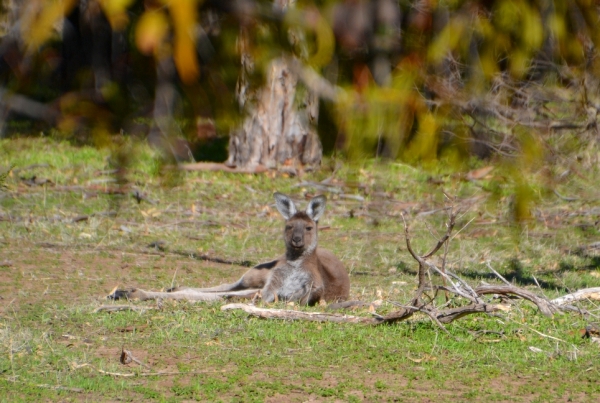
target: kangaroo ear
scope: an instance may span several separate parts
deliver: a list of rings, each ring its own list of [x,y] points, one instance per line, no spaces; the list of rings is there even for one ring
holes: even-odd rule
[[[277,209],[286,220],[290,219],[292,216],[296,214],[297,210],[292,200],[287,196],[279,192],[275,192],[274,195],[275,200]]]
[[[319,218],[321,217],[325,210],[326,200],[325,196],[321,195],[313,198],[310,202],[306,210],[306,213],[313,221],[318,222]]]

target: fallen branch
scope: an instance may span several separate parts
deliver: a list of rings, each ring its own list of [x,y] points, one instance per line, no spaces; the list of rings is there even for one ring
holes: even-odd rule
[[[144,307],[129,305],[104,305],[94,309],[93,313],[104,312],[109,312],[128,311],[143,312],[149,310],[156,309],[156,307],[144,306]]]
[[[555,305],[560,306],[568,304],[574,302],[587,299],[600,300],[600,287],[596,287],[594,288],[590,288],[579,290],[573,293],[565,295],[561,297],[551,300],[550,302]]]
[[[239,309],[253,316],[264,319],[299,320],[322,322],[347,323],[374,325],[390,324],[402,321],[412,317],[414,313],[421,312],[429,316],[432,320],[438,324],[449,323],[466,315],[477,313],[489,313],[507,309],[502,305],[485,304],[474,304],[463,307],[449,309],[438,311],[425,308],[409,307],[404,307],[385,316],[363,317],[348,315],[335,314],[320,312],[308,312],[289,310],[266,308],[260,308],[253,305],[238,303],[224,305],[220,308],[223,311]]]
[[[534,303],[545,316],[551,317],[555,313],[559,312],[559,310],[553,303],[530,292],[524,289],[509,285],[487,285],[478,287],[474,290],[478,295],[495,294],[502,294],[500,295],[512,294],[524,299],[528,300]]]
[[[447,230],[445,234],[429,252],[422,256],[418,255],[412,248],[409,230],[404,214],[401,214],[404,224],[405,234],[405,238],[407,249],[411,255],[419,264],[418,275],[418,287],[412,300],[411,305],[417,307],[421,305],[421,297],[427,285],[426,283],[427,277],[427,268],[428,264],[427,259],[434,255],[445,243],[449,241],[452,231],[455,225],[456,217],[457,213],[450,209],[449,220],[447,224]]]
[[[471,305],[443,310],[438,312],[436,316],[440,323],[446,324],[458,319],[462,318],[464,316],[477,313],[491,313],[499,311],[504,311],[508,308],[502,305],[490,304],[471,304]]]

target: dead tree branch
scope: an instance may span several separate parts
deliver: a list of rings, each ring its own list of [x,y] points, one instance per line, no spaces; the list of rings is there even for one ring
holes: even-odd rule
[[[461,307],[447,309],[438,312],[437,317],[440,323],[446,324],[463,317],[467,315],[478,313],[491,313],[505,310],[500,305],[481,303],[483,304],[473,304]]]
[[[413,298],[411,305],[417,307],[421,306],[421,297],[426,287],[427,271],[428,264],[427,259],[434,255],[450,238],[450,235],[454,227],[457,213],[451,209],[450,214],[449,221],[447,225],[447,230],[445,234],[429,252],[422,256],[418,255],[412,248],[408,225],[403,214],[402,217],[404,224],[406,245],[408,250],[411,255],[419,264],[418,275],[418,287]]]
[[[500,294],[504,295],[511,294],[530,301],[536,305],[545,316],[552,317],[554,313],[560,312],[559,310],[553,303],[542,298],[524,289],[509,285],[488,285],[476,287],[475,291],[478,295],[495,294]]]
[[[550,303],[554,305],[561,306],[574,302],[587,299],[600,300],[600,287],[596,287],[594,288],[590,288],[579,290],[573,293],[565,295],[561,297],[551,300]]]

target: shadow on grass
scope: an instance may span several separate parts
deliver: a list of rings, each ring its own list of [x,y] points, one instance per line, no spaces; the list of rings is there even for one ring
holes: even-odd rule
[[[561,269],[555,271],[536,274],[537,283],[532,274],[526,270],[521,262],[515,258],[508,261],[508,270],[504,273],[500,273],[508,282],[513,283],[518,286],[539,286],[543,289],[552,290],[556,290],[568,292],[567,288],[560,282],[552,280],[539,278],[539,276],[546,275],[555,275],[562,272],[563,268],[561,263]],[[473,280],[499,280],[497,276],[486,269],[482,271],[475,269],[463,269],[456,273],[461,277]],[[410,275],[417,275],[416,271],[409,268],[404,262],[400,262],[396,267],[401,272]],[[574,266],[564,270],[576,271],[577,270]]]
[[[540,286],[542,289],[567,291],[563,284],[553,280],[539,278],[539,274],[534,277],[523,265],[518,259],[514,258],[508,261],[508,267],[505,273],[500,273],[506,280],[518,286]],[[497,275],[488,271],[466,270],[459,273],[463,276],[473,279],[498,280]],[[548,274],[555,274],[556,272]]]
[[[570,262],[563,261],[559,263],[559,268],[556,270],[548,270],[542,271],[538,274],[543,275],[562,274],[570,272],[592,271],[600,269],[600,256],[587,254],[589,253],[579,251],[579,252],[573,253],[580,258],[589,260],[589,264],[585,265],[584,264],[576,265]]]

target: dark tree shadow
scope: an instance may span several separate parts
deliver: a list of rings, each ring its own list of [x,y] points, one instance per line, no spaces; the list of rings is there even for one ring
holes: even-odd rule
[[[568,292],[564,285],[555,281],[542,279],[536,277],[537,283],[531,274],[526,271],[519,259],[514,258],[509,261],[509,266],[506,273],[500,273],[506,280],[519,286],[539,286],[543,289],[552,290],[556,290]],[[485,269],[481,270],[473,269],[463,269],[455,274],[473,280],[488,280],[486,281],[499,280],[496,275]],[[397,264],[398,271],[410,275],[415,275],[418,273],[414,270],[411,270],[403,261]],[[555,271],[544,274],[555,274],[560,271]],[[576,270],[574,268],[570,270]]]

